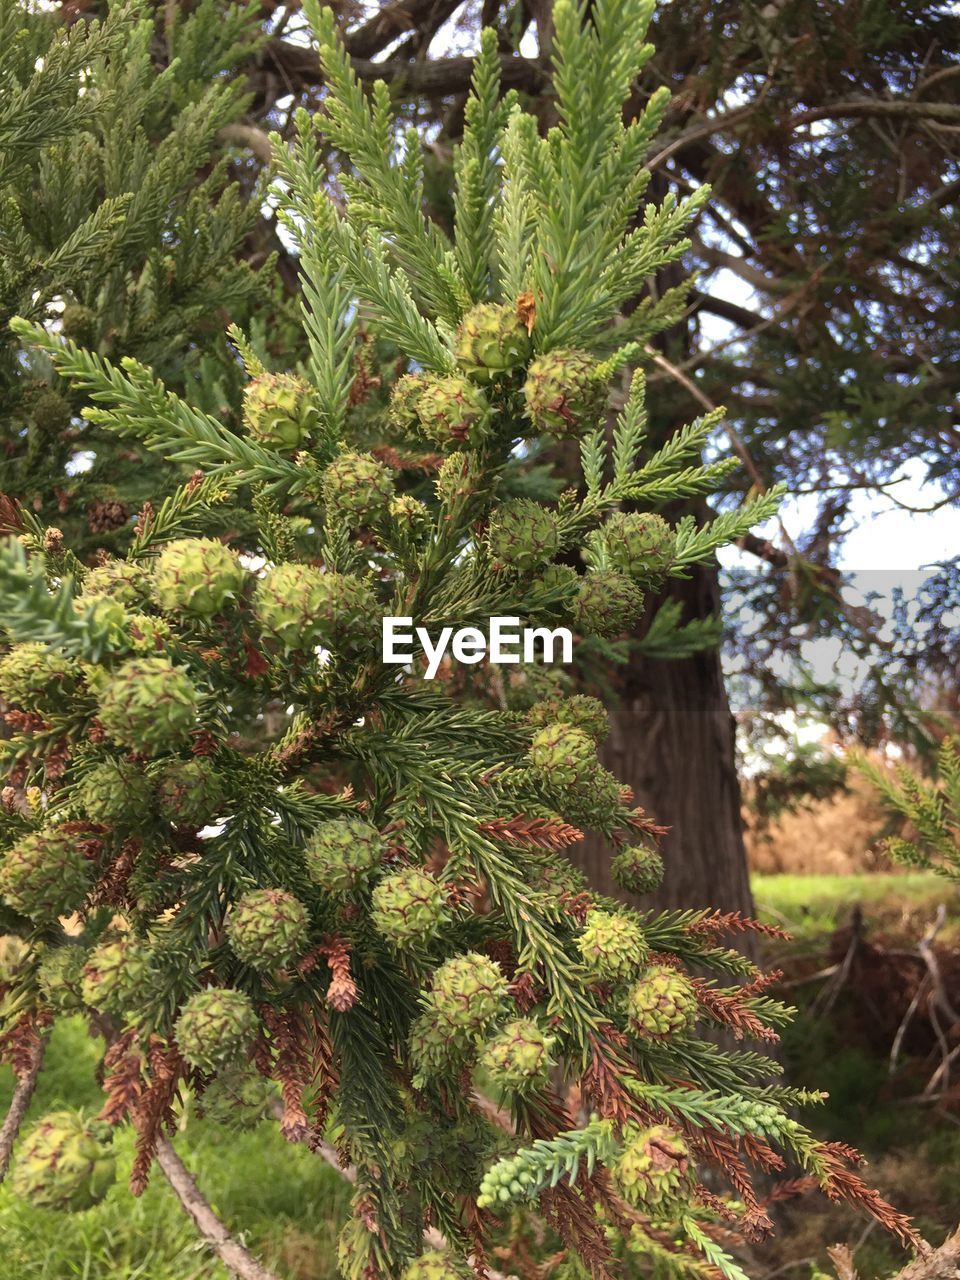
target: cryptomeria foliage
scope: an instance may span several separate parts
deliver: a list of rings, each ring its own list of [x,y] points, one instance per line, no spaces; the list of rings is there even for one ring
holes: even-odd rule
[[[77,554],[101,548],[126,550],[131,517],[145,499],[157,499],[156,477],[144,470],[142,451],[79,415],[82,402],[52,374],[48,360],[18,343],[7,325],[14,314],[36,319],[56,314],[63,333],[102,355],[143,358],[176,390],[190,384],[192,395],[217,410],[239,399],[239,374],[223,330],[226,316],[245,321],[254,303],[277,313],[279,292],[273,271],[254,272],[239,251],[260,217],[261,199],[250,199],[257,176],[228,137],[249,101],[236,65],[253,54],[263,39],[256,7],[202,0],[188,12],[171,5],[163,17],[141,3],[112,5],[106,17],[64,26],[59,12],[13,0],[0,5],[0,296],[0,491],[20,497],[44,522],[62,528]]]
[[[925,778],[903,763],[895,764],[891,770],[884,769],[863,753],[853,754],[853,764],[877,789],[889,807],[910,825],[911,831],[909,838],[898,836],[885,839],[882,846],[895,860],[911,866],[927,868],[952,881],[960,881],[960,751],[954,738],[947,738],[939,745],[936,779]]]
[[[451,1278],[477,1262],[514,1206],[542,1212],[576,1258],[603,1275],[616,1239],[672,1272],[741,1274],[722,1246],[732,1230],[762,1238],[771,1225],[748,1172],[795,1162],[831,1196],[849,1198],[912,1243],[913,1229],[847,1167],[855,1152],[816,1140],[790,1112],[813,1097],[777,1085],[766,1055],[717,1047],[709,1028],[768,1042],[790,1011],[765,993],[770,980],[720,938],[755,923],[700,911],[655,915],[592,896],[561,854],[587,827],[608,838],[622,884],[643,893],[659,878],[654,826],[596,758],[606,719],[594,699],[547,697],[522,713],[458,704],[439,686],[382,661],[381,617],[409,616],[431,629],[483,627],[496,615],[611,637],[630,627],[648,589],[687,571],[776,509],[776,492],[701,527],[656,512],[677,497],[709,492],[730,464],[698,465],[712,416],[644,457],[644,383],[637,371],[608,434],[608,389],[677,303],[619,316],[646,276],[681,253],[683,227],[707,195],[643,207],[643,157],[666,102],[659,94],[625,125],[620,108],[647,57],[648,0],[555,6],[556,125],[544,139],[511,95],[500,101],[495,37],[484,35],[457,168],[456,233],[451,243],[423,215],[420,142],[397,137],[384,88],[365,94],[338,43],[331,13],[309,5],[328,92],[317,118],[302,112],[294,145],[276,139],[277,195],[300,252],[308,358],[299,374],[267,372],[241,332],[231,334],[248,372],[242,433],[171,390],[132,357],[114,363],[34,321],[13,325],[89,403],[83,418],[201,474],[141,518],[129,555],[89,568],[24,511],[0,558],[0,602],[11,647],[0,668],[9,726],[0,890],[5,909],[4,1048],[17,1062],[56,1014],[91,1011],[108,1035],[105,1111],[95,1123],[57,1112],[25,1139],[15,1171],[16,1187],[49,1206],[83,1209],[109,1182],[108,1123],[132,1122],[139,1136],[132,1190],[143,1188],[159,1135],[174,1124],[182,1085],[211,1097],[211,1114],[238,1113],[257,1075],[280,1085],[284,1134],[314,1142],[327,1128],[358,1174],[354,1211],[341,1236],[343,1274]],[[406,470],[351,447],[360,340],[370,335],[401,353],[389,404],[394,435],[443,458],[429,491],[414,497]],[[512,457],[543,437],[578,441],[582,483],[550,504],[503,496]],[[242,486],[254,491],[256,538],[192,536]],[[426,1226],[440,1230],[446,1247],[423,1254]],[[732,1197],[705,1187],[725,1174]],[[560,558],[582,555],[582,575]]]

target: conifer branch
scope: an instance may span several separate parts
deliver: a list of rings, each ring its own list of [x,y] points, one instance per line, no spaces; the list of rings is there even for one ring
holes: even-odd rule
[[[0,1130],[0,1184],[4,1180],[8,1171],[14,1145],[36,1089],[43,1064],[47,1045],[47,1033],[38,1033],[35,1038],[29,1061],[24,1070],[16,1072],[16,1083],[8,1110]]]
[[[157,1140],[156,1159],[174,1194],[206,1243],[213,1249],[230,1272],[241,1280],[278,1280],[277,1276],[262,1265],[246,1247],[233,1237],[200,1192],[196,1182],[167,1138],[161,1137]]]

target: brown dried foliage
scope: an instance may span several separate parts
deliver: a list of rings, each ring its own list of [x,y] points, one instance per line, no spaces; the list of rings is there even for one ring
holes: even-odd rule
[[[30,1072],[34,1065],[44,1030],[52,1023],[52,1014],[47,1010],[28,1012],[22,1016],[10,1027],[0,1035],[0,1062],[10,1065],[18,1078],[25,1076]]]
[[[557,818],[533,818],[517,815],[509,818],[494,818],[479,825],[478,832],[500,842],[547,849],[562,849],[583,840],[583,831]]]
[[[841,1200],[867,1213],[885,1229],[895,1235],[905,1245],[913,1247],[924,1254],[929,1248],[918,1234],[908,1217],[894,1208],[875,1190],[869,1187],[855,1171],[848,1167],[848,1163],[860,1163],[860,1154],[843,1143],[825,1142],[817,1144],[817,1154],[825,1171],[819,1180],[822,1191],[833,1201]]]
[[[750,998],[747,987],[734,992],[717,990],[702,978],[693,978],[691,981],[702,1009],[715,1021],[729,1028],[735,1039],[740,1041],[746,1036],[753,1039],[776,1043],[779,1039],[777,1032],[763,1021],[756,1012],[746,1007],[745,1001]]]
[[[356,984],[351,974],[349,946],[344,939],[334,936],[327,936],[320,945],[319,949],[325,957],[332,976],[326,994],[327,1003],[338,1012],[345,1012],[351,1008],[356,1001],[358,993]]]

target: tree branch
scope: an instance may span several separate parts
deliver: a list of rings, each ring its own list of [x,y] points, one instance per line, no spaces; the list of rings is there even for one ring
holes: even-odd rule
[[[435,20],[434,11],[437,7],[437,0],[395,0],[395,3],[381,6],[376,14],[361,26],[345,33],[343,37],[346,50],[355,58],[371,59],[394,40],[408,32],[415,31],[424,24]]]
[[[41,1034],[36,1045],[30,1064],[26,1072],[19,1076],[7,1114],[0,1131],[0,1183],[4,1180],[9,1167],[14,1144],[36,1088],[44,1057],[47,1040],[46,1035]]]
[[[448,96],[468,91],[472,79],[474,59],[468,55],[411,62],[396,60],[375,61],[363,58],[353,58],[353,67],[360,79],[369,82],[379,79],[410,94],[429,97]],[[262,60],[265,69],[272,67],[281,75],[289,93],[321,84],[321,75],[316,53],[313,49],[274,40],[267,45]],[[515,88],[537,93],[549,83],[549,71],[541,62],[510,54],[502,54],[500,58],[503,88]]]
[[[215,1251],[229,1271],[241,1280],[278,1280],[277,1276],[266,1268],[241,1244],[229,1232],[200,1192],[195,1181],[166,1137],[161,1136],[157,1142],[156,1159],[174,1193],[202,1236]]]

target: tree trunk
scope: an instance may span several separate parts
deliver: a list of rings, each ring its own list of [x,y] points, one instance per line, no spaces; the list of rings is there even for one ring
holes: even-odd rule
[[[657,822],[670,827],[662,845],[666,872],[660,892],[642,901],[664,908],[712,907],[751,913],[752,903],[742,831],[740,791],[735,762],[734,727],[717,651],[708,650],[680,661],[650,660],[637,655],[620,674],[617,699],[608,701],[612,729],[602,754],[605,763],[622,782],[632,786],[637,801]],[[689,579],[672,582],[669,595],[684,600],[686,617],[704,617],[720,609],[716,567],[695,568]],[[592,836],[569,851],[596,891],[622,897],[610,874],[610,843]]]

